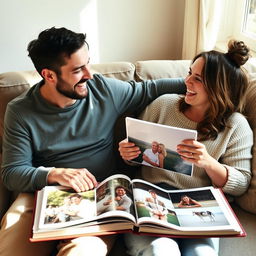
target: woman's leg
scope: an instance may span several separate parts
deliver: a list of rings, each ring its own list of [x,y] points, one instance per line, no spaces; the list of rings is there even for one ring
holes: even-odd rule
[[[173,239],[165,237],[164,237],[142,236],[129,233],[128,234],[124,234],[124,237],[126,245],[128,249],[127,253],[130,255],[135,256],[160,256],[167,255],[170,251],[172,256],[181,256],[177,242]]]
[[[86,255],[95,256],[104,256],[108,254],[108,253],[111,249],[114,243],[116,236],[114,235],[109,235],[111,236],[91,237],[92,236],[85,237],[81,237],[73,239],[65,240],[61,241],[58,246],[58,251],[57,256],[82,256]]]
[[[188,239],[179,239],[179,245],[182,256],[206,256],[204,255],[211,256],[217,256],[219,251],[219,238],[204,238],[192,239],[186,238]]]

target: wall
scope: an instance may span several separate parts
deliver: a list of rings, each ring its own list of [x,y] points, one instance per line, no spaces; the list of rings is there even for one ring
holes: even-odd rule
[[[53,26],[58,27],[63,26],[78,32],[86,32],[91,52],[91,62],[94,63],[116,61],[130,61],[154,59],[179,59],[181,56],[181,52],[184,11],[184,0],[76,0],[72,1],[68,0],[9,0],[7,1],[1,1],[0,18],[0,31],[1,35],[0,40],[0,73],[9,71],[26,70],[32,69],[33,67],[26,51],[27,45],[31,40],[35,39],[40,31]]]

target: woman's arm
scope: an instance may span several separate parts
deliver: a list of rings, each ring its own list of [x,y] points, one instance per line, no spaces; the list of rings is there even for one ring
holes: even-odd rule
[[[251,150],[253,143],[253,133],[245,117],[238,113],[235,113],[230,119],[226,129],[218,135],[223,137],[220,141],[225,142],[225,146],[220,143],[215,143],[213,150],[221,150],[223,152],[218,160],[215,159],[209,155],[204,145],[200,142],[189,140],[183,142],[177,146],[177,150],[183,159],[200,167],[205,169],[213,184],[222,188],[224,192],[236,196],[242,195],[247,189],[250,183],[251,177],[251,159],[252,157]]]

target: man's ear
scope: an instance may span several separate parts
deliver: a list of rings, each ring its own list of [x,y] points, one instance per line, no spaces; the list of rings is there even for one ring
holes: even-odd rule
[[[55,72],[49,69],[43,69],[41,72],[42,77],[44,78],[46,82],[52,83],[56,83],[57,79],[57,76]]]

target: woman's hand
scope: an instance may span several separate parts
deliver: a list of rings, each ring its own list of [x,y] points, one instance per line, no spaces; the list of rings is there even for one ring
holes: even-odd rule
[[[177,145],[177,151],[181,158],[202,168],[206,168],[213,159],[208,153],[205,147],[205,145],[195,140],[189,139],[181,141],[181,144]]]
[[[119,143],[119,149],[118,149],[122,158],[125,160],[131,160],[138,157],[141,153],[140,148],[135,145],[134,143],[126,141],[128,140],[126,139],[120,142]]]
[[[190,162],[201,168],[204,168],[209,177],[212,181],[212,183],[216,185],[218,187],[222,187],[226,184],[228,176],[228,172],[226,168],[220,163],[215,159],[209,155],[205,147],[205,145],[195,140],[188,139],[182,141],[181,144],[177,145],[177,151],[183,160]]]

